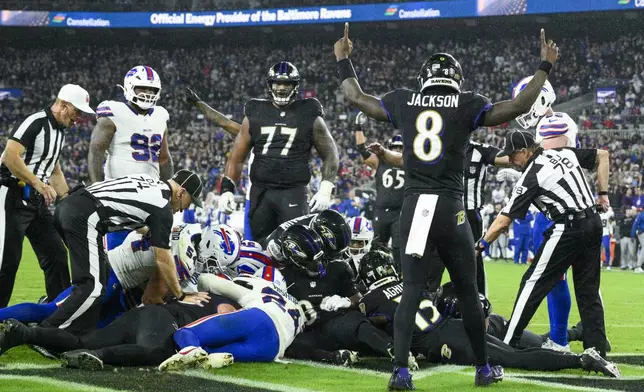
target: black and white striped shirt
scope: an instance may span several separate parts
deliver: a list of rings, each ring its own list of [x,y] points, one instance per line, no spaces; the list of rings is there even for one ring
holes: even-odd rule
[[[170,201],[172,192],[168,183],[154,178],[146,174],[139,174],[122,177],[93,184],[86,189],[102,204],[101,216],[109,217],[109,230],[114,231],[124,229],[135,229],[145,226],[149,227],[150,244],[155,247],[169,249],[170,235],[173,223],[173,213]]]
[[[488,165],[493,165],[496,157],[500,150],[497,148],[486,144],[482,144],[474,142],[470,142],[467,149],[464,171],[464,202],[466,210],[477,210],[483,207],[483,199],[482,195],[485,184]]]
[[[14,127],[8,138],[17,142],[23,145],[26,148],[22,157],[25,164],[32,173],[42,181],[47,183],[58,161],[61,150],[65,141],[64,126],[56,121],[50,109],[48,108],[33,114],[28,117],[20,124]],[[0,165],[0,177],[3,178],[15,177],[5,165]]]
[[[597,150],[586,149],[559,148],[544,150],[539,148],[531,158],[523,174],[513,189],[511,199],[502,211],[502,214],[513,219],[523,219],[531,203],[553,220],[562,214],[580,212],[595,205],[593,194],[582,169],[595,169]]]

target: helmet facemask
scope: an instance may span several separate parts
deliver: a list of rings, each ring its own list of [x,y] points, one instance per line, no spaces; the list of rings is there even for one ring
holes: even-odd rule
[[[275,81],[269,82],[268,83],[269,92],[274,103],[280,106],[285,106],[290,104],[294,100],[297,95],[298,89],[298,83],[289,81],[285,81],[281,82],[279,80]]]
[[[152,68],[145,66],[137,66],[129,71],[125,76],[123,86],[118,85],[123,89],[125,99],[143,110],[149,110],[155,106],[160,97],[161,83],[158,74]]]

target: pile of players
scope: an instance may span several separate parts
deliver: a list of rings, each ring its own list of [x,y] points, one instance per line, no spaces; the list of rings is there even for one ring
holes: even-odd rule
[[[173,230],[172,249],[181,283],[185,291],[207,291],[210,297],[199,306],[174,299],[165,304],[136,307],[142,297],[139,288],[154,272],[154,257],[141,234],[132,231],[121,246],[109,252],[111,269],[110,287],[103,302],[102,318],[97,329],[83,336],[76,336],[62,329],[29,326],[47,317],[68,293],[47,304],[21,304],[0,310],[0,355],[17,345],[28,344],[43,354],[60,359],[68,367],[98,370],[105,366],[159,366],[159,370],[176,370],[188,367],[219,368],[237,361],[268,362],[284,358],[307,359],[349,367],[358,360],[358,354],[391,358],[393,354],[393,318],[403,290],[390,249],[374,240],[370,222],[361,216],[347,221],[332,209],[315,214],[305,215],[282,224],[265,240],[266,250],[256,242],[242,240],[241,235],[227,225],[218,225],[202,230],[199,225],[180,225]],[[449,282],[437,292],[424,294],[417,314],[408,366],[417,368],[416,358],[432,362],[471,365],[474,359],[460,315],[459,303]],[[519,348],[508,346],[499,339],[505,332],[506,319],[492,313],[489,301],[481,295],[481,301],[489,322],[487,342],[491,365],[535,370],[584,369],[615,377],[619,374],[614,365],[604,360],[591,348],[580,354],[563,353],[541,348],[544,338],[526,331]]]

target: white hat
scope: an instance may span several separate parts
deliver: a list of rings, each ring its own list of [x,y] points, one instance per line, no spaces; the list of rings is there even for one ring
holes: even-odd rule
[[[78,109],[86,113],[95,113],[89,105],[90,97],[88,93],[85,89],[78,85],[72,84],[65,84],[60,90],[57,97],[59,99],[68,102]]]

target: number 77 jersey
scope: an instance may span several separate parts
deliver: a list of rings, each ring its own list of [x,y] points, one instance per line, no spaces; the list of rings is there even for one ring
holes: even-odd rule
[[[426,90],[426,94],[406,89],[398,89],[385,94],[381,100],[390,122],[402,133],[404,142],[405,194],[420,193],[434,194],[462,199],[463,193],[463,170],[467,147],[471,133],[482,125],[484,114],[491,106],[489,99],[481,95],[470,92],[457,93],[449,88],[438,87]]]
[[[97,118],[106,117],[114,123],[116,130],[108,150],[108,154],[105,165],[105,179],[108,180],[132,174],[147,174],[157,179],[159,178],[159,165],[158,161],[162,143],[166,132],[169,115],[165,108],[158,106],[153,107],[142,114],[136,112],[124,102],[116,101],[104,101],[96,108]]]

